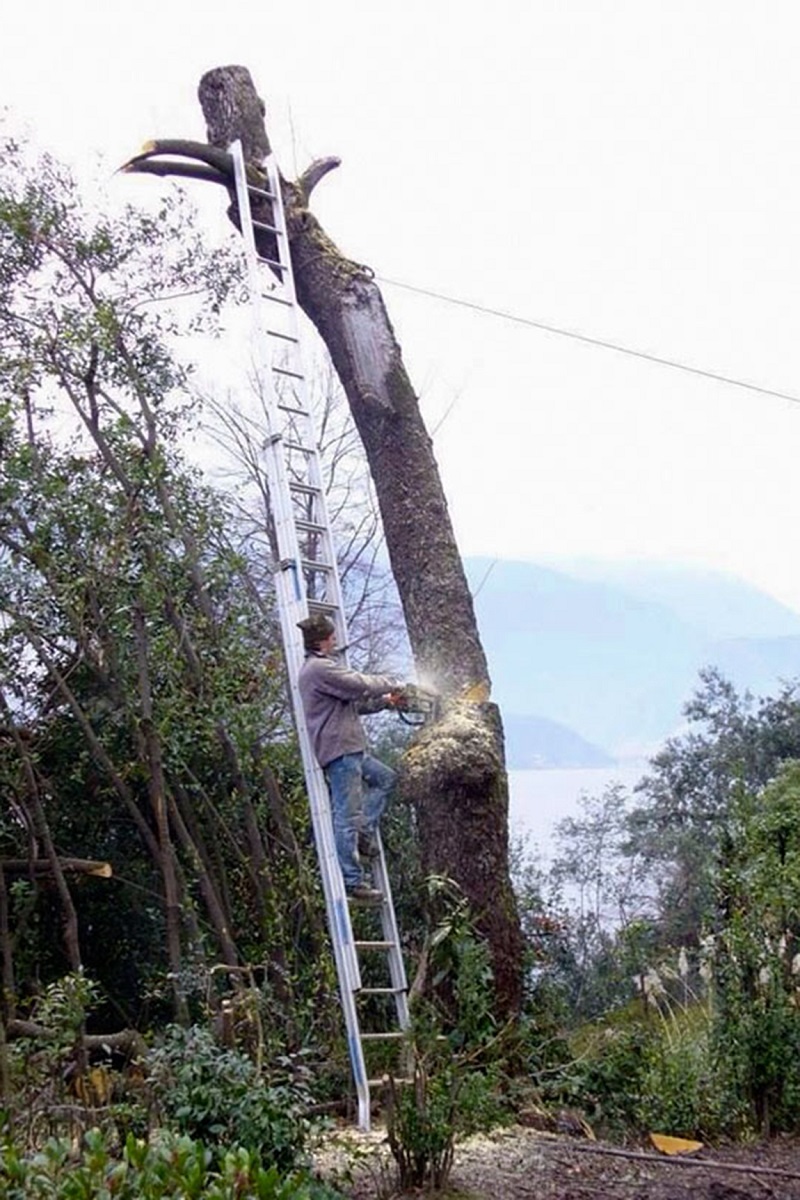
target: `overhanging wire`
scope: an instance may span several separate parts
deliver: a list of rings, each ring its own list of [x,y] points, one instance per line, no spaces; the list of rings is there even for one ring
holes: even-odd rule
[[[403,282],[376,275],[376,280],[382,283],[460,307],[591,345],[685,372],[731,386],[795,403],[800,405],[800,397],[721,374],[672,359],[635,349],[613,342],[559,327],[502,310],[482,305]]]

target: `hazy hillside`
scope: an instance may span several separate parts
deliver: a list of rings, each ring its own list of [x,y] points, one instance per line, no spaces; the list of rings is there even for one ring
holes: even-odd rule
[[[617,758],[649,751],[680,725],[682,706],[695,687],[701,667],[716,664],[739,686],[763,694],[777,690],[780,680],[800,675],[800,617],[758,591],[729,577],[662,565],[610,566],[609,576],[628,579],[628,588],[616,582],[584,578],[529,563],[472,559],[466,563],[471,585],[478,589],[475,604],[496,692],[506,717],[536,716],[566,728],[595,751]],[[520,756],[547,760],[552,765],[589,765],[575,746],[576,761],[565,762],[565,741],[549,743],[543,727],[520,743],[519,727],[514,725],[513,765],[521,767]],[[745,629],[748,636],[736,636],[737,628]]]
[[[511,714],[504,712],[503,717],[508,768],[520,770],[544,767],[594,767],[613,766],[614,760],[608,753],[586,741],[572,730],[554,721],[541,717]]]
[[[571,577],[618,587],[635,598],[663,605],[711,640],[753,638],[777,638],[800,634],[800,615],[744,581],[725,573],[671,563],[651,562],[602,562],[597,559],[564,559],[541,564]]]

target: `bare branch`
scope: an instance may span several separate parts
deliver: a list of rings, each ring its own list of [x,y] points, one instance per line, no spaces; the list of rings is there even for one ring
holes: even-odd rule
[[[330,156],[314,160],[303,172],[297,181],[297,185],[303,198],[307,202],[313,190],[327,174],[341,165],[341,159],[334,156]]]

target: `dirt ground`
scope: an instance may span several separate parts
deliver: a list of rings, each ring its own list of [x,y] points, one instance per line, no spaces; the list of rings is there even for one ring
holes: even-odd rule
[[[437,1195],[448,1200],[671,1200],[800,1200],[800,1141],[794,1138],[744,1146],[706,1147],[687,1156],[672,1157],[656,1153],[650,1145],[624,1148],[516,1126],[469,1139],[458,1146],[448,1191]],[[318,1163],[321,1173],[332,1180],[352,1200],[400,1200],[419,1196],[420,1192],[400,1192],[395,1189],[395,1174],[383,1131],[365,1134],[342,1130],[327,1146]]]

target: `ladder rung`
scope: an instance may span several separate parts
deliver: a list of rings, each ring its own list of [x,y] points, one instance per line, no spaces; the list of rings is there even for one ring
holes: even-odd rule
[[[374,1088],[385,1085],[388,1079],[388,1074],[384,1076],[367,1080],[367,1087]],[[411,1077],[394,1077],[394,1083],[404,1085],[412,1085],[416,1081]]]
[[[310,613],[318,613],[333,614],[338,613],[339,609],[337,605],[331,602],[321,601],[320,600],[308,599],[307,604]],[[362,943],[361,946],[370,946],[374,943]],[[387,948],[395,943],[386,943]],[[357,948],[360,943],[353,943]]]
[[[278,260],[272,259],[260,254],[258,256],[259,262],[272,268],[278,269],[284,272],[288,271],[289,267]]]
[[[277,367],[273,367],[273,372],[276,374],[304,381],[305,377],[302,373],[283,368]],[[291,304],[291,301],[280,301],[283,303]]]
[[[299,339],[292,335],[286,334],[276,330],[268,329],[267,332],[270,336],[295,344],[299,344]]]
[[[253,218],[252,223],[254,227],[263,230],[273,233],[280,236],[284,236],[281,230],[275,226],[257,219]]]
[[[262,295],[262,299],[283,305],[286,307],[292,308],[294,303],[290,300],[278,295],[273,292],[265,292],[260,295]],[[277,367],[272,369],[277,370]]]
[[[290,479],[289,484],[290,489],[297,492],[314,496],[317,496],[321,494],[321,489],[315,486],[302,483]]]
[[[302,570],[324,573],[330,573],[334,569],[332,564],[314,560],[308,560],[302,559],[301,564]]]
[[[307,417],[310,415],[309,411],[302,408],[288,405],[280,402],[277,407],[282,411],[295,415]]]
[[[401,1040],[406,1036],[403,1030],[395,1030],[393,1031],[361,1033],[361,1041],[367,1041],[392,1040]]]
[[[313,455],[317,447],[305,445],[301,443],[292,441],[287,441],[283,443],[287,449],[304,453],[305,454]]]
[[[248,183],[247,188],[247,192],[275,201],[277,199],[276,195],[267,189]]]
[[[319,534],[321,535],[327,533],[327,526],[303,519],[296,519],[295,524],[296,528],[301,531]]]
[[[362,941],[356,940],[353,944],[357,950],[389,950],[395,948],[396,943],[392,941]],[[312,607],[310,602],[309,607]]]
[[[360,996],[383,995],[394,995],[401,994],[407,990],[405,987],[401,988],[389,987],[371,987],[369,988],[362,988],[357,994]]]

